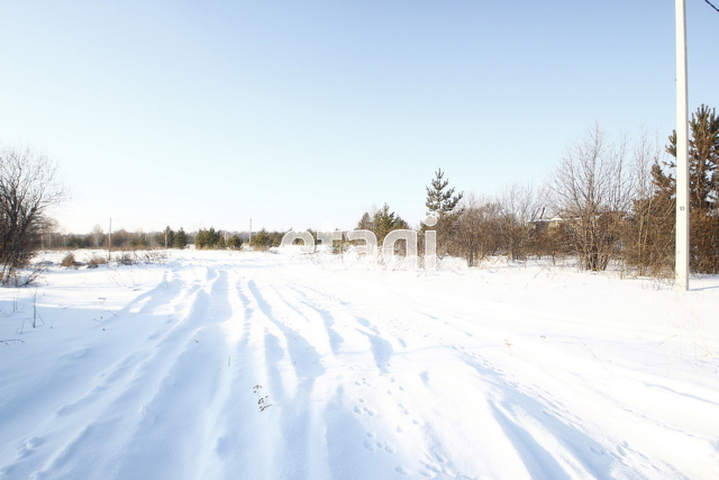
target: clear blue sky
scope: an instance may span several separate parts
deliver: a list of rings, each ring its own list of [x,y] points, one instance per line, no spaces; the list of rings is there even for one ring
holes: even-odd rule
[[[251,217],[256,229],[318,228],[329,222],[350,230],[364,212],[385,203],[414,226],[423,218],[426,186],[440,166],[458,190],[491,195],[510,183],[540,185],[568,146],[597,122],[610,133],[636,135],[642,126],[664,141],[675,123],[674,0],[414,1],[389,0],[279,1],[1,1],[0,6],[0,142],[5,145],[29,145],[55,159],[73,198],[54,214],[67,232],[87,233],[96,225],[149,231],[174,227],[246,230]],[[702,0],[688,0],[690,112],[703,103],[719,108],[719,15]]]

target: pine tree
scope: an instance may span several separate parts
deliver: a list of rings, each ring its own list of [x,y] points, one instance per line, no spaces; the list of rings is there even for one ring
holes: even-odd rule
[[[227,242],[227,247],[234,250],[240,250],[243,242],[241,238],[237,235],[235,234],[230,237]]]
[[[361,218],[357,225],[357,229],[361,229],[374,231],[374,225],[373,220],[369,213],[365,212]]]
[[[703,104],[693,115],[689,125],[691,134],[688,156],[690,175],[690,207],[701,211],[719,208],[719,118],[716,114],[715,109],[711,109]],[[670,143],[667,147],[667,152],[676,158],[676,130],[669,138]],[[675,184],[675,178],[668,173],[673,188]],[[671,162],[670,167],[674,168],[676,164]]]
[[[376,211],[371,216],[368,211],[364,213],[357,226],[358,229],[364,229],[372,231],[375,235],[379,245],[382,245],[385,236],[391,231],[397,229],[409,229],[408,223],[393,211],[391,211],[389,206],[386,202],[381,209]]]
[[[439,216],[452,212],[457,206],[463,196],[463,192],[455,193],[455,187],[446,190],[449,183],[448,179],[444,180],[444,172],[440,169],[435,173],[435,177],[431,182],[431,186],[426,186],[427,194],[426,206],[430,213]]]
[[[437,233],[437,250],[440,255],[448,253],[451,249],[451,244],[456,241],[458,233],[456,230],[458,220],[462,213],[462,209],[457,207],[463,196],[463,192],[455,193],[455,188],[447,188],[449,184],[449,179],[444,179],[444,172],[439,168],[430,184],[431,185],[426,187],[427,195],[426,205],[428,213],[438,217],[438,222],[433,228]],[[421,225],[423,231],[427,229],[425,225]]]
[[[257,248],[261,249],[265,249],[270,247],[272,243],[272,239],[270,233],[264,228],[263,228],[254,235],[250,243],[251,246]]]
[[[688,157],[690,190],[690,238],[691,246],[690,265],[693,270],[700,273],[719,273],[719,117],[714,110],[702,104],[689,122],[690,133]],[[675,203],[676,179],[672,171],[676,166],[675,162],[665,164],[668,174],[657,166],[652,172],[654,182],[657,187],[656,198],[665,199],[670,196],[671,201]],[[670,136],[666,151],[676,158],[676,131]]]
[[[409,224],[394,212],[390,210],[389,204],[385,203],[382,209],[376,212],[375,213],[373,218],[374,232],[380,245],[381,245],[386,235],[393,230],[400,229],[405,229],[409,228]]]

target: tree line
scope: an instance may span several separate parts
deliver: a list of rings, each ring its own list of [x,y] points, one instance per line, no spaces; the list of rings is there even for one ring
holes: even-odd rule
[[[465,196],[451,188],[440,168],[426,188],[426,212],[437,217],[437,254],[464,257],[470,267],[491,256],[505,256],[510,260],[525,260],[531,257],[572,258],[585,270],[603,271],[612,263],[641,275],[670,276],[674,266],[676,185],[676,132],[671,133],[664,148],[650,141],[645,133],[631,144],[625,137],[614,141],[598,126],[593,126],[584,137],[568,147],[542,187],[512,185],[494,197]],[[691,200],[690,205],[690,268],[695,273],[719,273],[719,118],[714,109],[702,105],[692,116],[690,123],[689,159]],[[406,223],[386,203],[381,210],[363,215],[356,227],[372,230],[380,240],[389,228],[405,228]]]
[[[52,231],[44,231],[37,240],[37,248],[46,250],[59,249],[105,249],[109,248],[121,250],[154,249],[160,248],[171,249],[183,249],[192,244],[198,249],[223,249],[240,250],[245,245],[261,250],[279,246],[285,232],[261,230],[256,232],[233,232],[217,230],[213,227],[192,232],[187,232],[182,228],[175,230],[168,226],[162,232],[131,232],[124,229],[119,229],[111,233],[106,233],[97,225],[90,234],[64,234]]]
[[[676,193],[676,131],[670,135],[664,147],[649,141],[645,134],[631,144],[626,138],[612,140],[599,126],[595,126],[568,148],[541,188],[514,184],[495,197],[482,197],[456,192],[440,168],[426,188],[426,212],[436,217],[437,254],[464,257],[471,267],[490,256],[504,255],[511,260],[525,260],[530,257],[575,258],[583,270],[602,271],[614,262],[641,275],[668,276],[673,271]],[[225,232],[211,228],[190,233],[168,227],[163,231],[149,234],[120,230],[107,235],[98,226],[88,235],[63,235],[55,232],[56,225],[47,213],[50,207],[62,201],[65,194],[62,185],[56,179],[57,166],[46,157],[29,149],[1,148],[0,153],[0,285],[18,281],[17,272],[28,265],[36,250],[43,248],[183,248],[192,243],[198,248],[241,249],[245,244],[259,250],[279,246],[284,232],[261,230],[257,232]],[[690,267],[694,273],[719,273],[719,118],[713,108],[701,105],[689,121],[690,217]],[[410,226],[385,203],[381,209],[363,214],[356,227],[374,231],[380,244],[389,231]],[[420,223],[421,231],[429,228]]]

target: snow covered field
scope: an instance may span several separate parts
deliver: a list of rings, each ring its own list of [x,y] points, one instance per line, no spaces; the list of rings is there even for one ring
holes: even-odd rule
[[[343,263],[336,257],[306,259],[271,253],[171,252],[163,264],[66,269],[53,265],[36,288],[0,289],[0,479],[424,479],[719,479],[719,276],[693,279],[691,292],[679,292],[661,281],[584,273],[568,268],[497,263],[478,269],[446,268],[434,272],[386,271],[372,265]]]

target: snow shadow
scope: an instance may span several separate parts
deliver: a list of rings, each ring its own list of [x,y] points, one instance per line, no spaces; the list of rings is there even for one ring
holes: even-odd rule
[[[254,281],[250,280],[248,283],[248,288],[256,300],[259,308],[266,318],[280,330],[286,340],[289,355],[298,378],[307,378],[314,379],[324,374],[326,369],[319,363],[320,356],[315,348],[300,334],[283,323],[277,320],[273,313],[271,305],[265,300]]]
[[[532,479],[561,480],[569,480],[589,474],[598,479],[614,479],[618,461],[626,467],[619,454],[611,454],[605,446],[599,443],[582,431],[566,422],[548,410],[548,406],[514,388],[498,385],[502,391],[504,397],[501,401],[488,400],[492,413],[524,464]]]
[[[358,329],[358,331],[369,339],[370,344],[373,356],[378,368],[384,373],[388,373],[387,366],[389,360],[394,352],[394,350],[391,343],[387,340],[378,335],[368,333]]]

